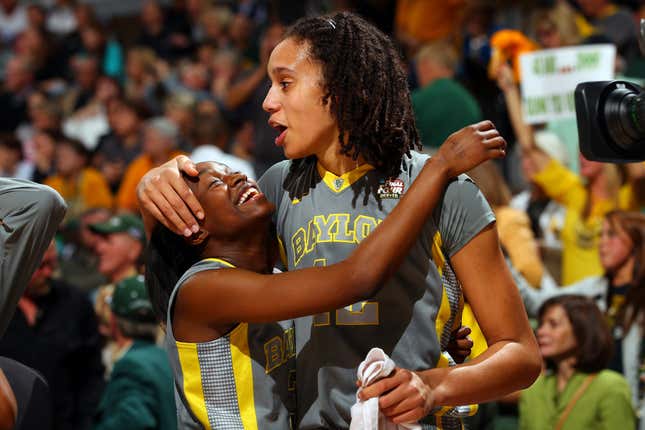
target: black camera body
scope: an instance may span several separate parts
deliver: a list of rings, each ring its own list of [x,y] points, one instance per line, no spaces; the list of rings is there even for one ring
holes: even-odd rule
[[[580,146],[580,150],[587,159],[614,163],[645,161],[645,95],[641,87],[629,82],[621,81],[584,82],[577,86],[575,92],[575,98],[577,122]]]
[[[645,161],[645,93],[641,87],[632,83],[623,81],[602,81],[598,82],[586,82],[578,84],[574,93],[578,132],[581,152],[587,159],[606,162],[632,162]],[[640,33],[639,44],[642,52],[645,56],[645,18],[640,23]]]

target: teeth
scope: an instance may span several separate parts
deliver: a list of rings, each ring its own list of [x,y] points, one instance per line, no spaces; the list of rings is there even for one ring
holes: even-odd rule
[[[257,189],[254,188],[250,188],[242,194],[239,199],[237,205],[241,205],[255,195],[259,193]]]

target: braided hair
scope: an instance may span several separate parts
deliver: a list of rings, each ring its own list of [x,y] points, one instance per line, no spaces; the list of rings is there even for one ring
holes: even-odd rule
[[[360,156],[386,176],[398,176],[404,154],[410,155],[410,150],[421,148],[413,114],[407,79],[401,64],[401,58],[390,39],[378,29],[357,15],[347,12],[339,12],[334,14],[300,19],[286,31],[284,39],[290,38],[308,45],[310,58],[321,64],[323,79],[323,105],[329,103],[331,113],[337,122],[342,155],[350,156],[355,160]],[[283,185],[292,198],[300,198],[320,180],[316,167],[316,156],[293,160],[288,174]]]

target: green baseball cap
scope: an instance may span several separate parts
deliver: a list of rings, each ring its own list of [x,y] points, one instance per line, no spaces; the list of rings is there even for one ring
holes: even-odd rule
[[[112,297],[110,306],[113,313],[118,316],[126,319],[141,322],[155,322],[155,317],[145,284],[144,275],[137,275],[124,279],[116,284]]]
[[[113,216],[105,222],[92,224],[88,227],[94,232],[105,235],[115,233],[127,233],[132,237],[142,242],[145,242],[145,234],[144,225],[141,219],[137,216],[133,214],[124,213]]]

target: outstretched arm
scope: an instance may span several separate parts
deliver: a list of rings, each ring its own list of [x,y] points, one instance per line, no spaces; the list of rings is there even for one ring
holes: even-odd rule
[[[452,135],[436,155],[428,161],[417,178],[395,208],[375,230],[358,246],[347,260],[327,267],[314,267],[276,275],[265,275],[238,269],[208,271],[197,274],[183,286],[175,311],[190,310],[191,316],[211,325],[224,325],[239,321],[256,322],[273,321],[307,315],[338,308],[373,295],[396,269],[416,239],[428,217],[442,196],[445,187],[450,179],[487,159],[504,156],[505,143],[488,120],[474,126],[468,127]]]
[[[0,251],[3,255],[0,259],[0,336],[3,334],[14,312],[17,303],[34,271],[40,262],[66,212],[66,205],[58,193],[49,187],[24,180],[0,178]]]

